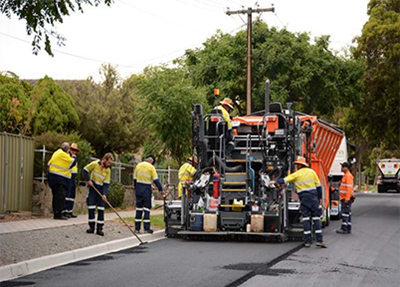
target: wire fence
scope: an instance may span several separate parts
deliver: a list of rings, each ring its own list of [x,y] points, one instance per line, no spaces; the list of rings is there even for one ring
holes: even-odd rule
[[[133,187],[133,182],[134,171],[137,164],[127,164],[116,161],[112,163],[111,172],[111,180],[118,182],[127,187]],[[46,150],[45,145],[40,149],[35,149],[34,168],[34,179],[43,182],[47,181],[47,164],[51,157],[53,153],[53,151]],[[156,169],[158,176],[160,181],[163,186],[168,185],[175,189],[178,184],[178,170],[169,168],[165,169]],[[78,174],[80,182],[84,183],[85,181],[84,177],[82,172],[78,170]],[[92,160],[99,160],[96,158],[92,158]]]

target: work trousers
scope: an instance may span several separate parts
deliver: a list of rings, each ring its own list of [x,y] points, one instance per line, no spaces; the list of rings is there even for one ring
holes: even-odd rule
[[[351,232],[352,227],[351,218],[351,208],[352,202],[350,201],[346,203],[345,200],[341,200],[342,218],[342,222],[341,229],[347,232]]]
[[[69,189],[67,190],[65,200],[63,213],[65,214],[72,215],[75,201],[76,193],[76,175],[73,175],[71,179],[71,184]]]
[[[150,219],[151,199],[152,195],[151,186],[148,186],[150,187],[145,189],[137,188],[136,193],[136,209],[135,226],[135,230],[139,231],[141,228],[142,216],[144,212],[143,222],[145,231],[150,229]]]
[[[89,188],[89,193],[87,198],[88,214],[88,219],[90,228],[94,229],[95,227],[96,222],[95,217],[95,212],[97,206],[98,217],[97,215],[97,230],[102,230],[104,225],[104,217],[105,203],[100,195],[90,187]]]
[[[58,218],[62,217],[62,213],[64,205],[67,187],[62,184],[56,183],[57,184],[52,184],[50,187],[52,191],[53,198],[52,199],[52,205],[54,216],[54,218]]]
[[[316,234],[316,242],[323,242],[323,237],[321,227],[321,213],[319,209],[319,202],[318,197],[316,194],[305,191],[299,196],[301,201],[300,212],[301,210],[304,232],[304,243],[311,243],[312,239],[311,228],[311,220],[313,221],[315,234]]]

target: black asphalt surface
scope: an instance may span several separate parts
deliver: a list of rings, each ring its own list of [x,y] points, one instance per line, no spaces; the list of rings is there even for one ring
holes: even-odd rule
[[[181,286],[281,286],[400,286],[400,194],[363,194],[358,196],[353,209],[353,235],[338,235],[334,231],[341,223],[335,220],[329,227],[324,229],[325,241],[329,244],[329,249],[318,249],[314,246],[308,249],[299,248],[300,242],[271,243],[251,242],[216,242],[186,241],[179,239],[165,239],[145,245],[56,268],[14,280],[0,283],[0,287],[17,286],[39,286],[43,287],[74,286],[96,287],[121,286],[160,286],[164,287]]]

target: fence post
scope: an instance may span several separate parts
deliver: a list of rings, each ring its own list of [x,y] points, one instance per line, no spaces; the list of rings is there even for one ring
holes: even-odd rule
[[[46,161],[45,157],[46,153],[45,145],[43,145],[42,150],[42,183],[44,183],[45,171],[45,159]]]
[[[7,171],[7,132],[4,132],[4,163],[3,186],[3,212],[7,211],[6,210],[6,197],[7,175],[6,177]]]
[[[170,185],[170,171],[171,173],[170,168],[170,164],[168,164],[168,185]]]
[[[22,149],[22,136],[23,135],[19,134],[19,179],[18,196],[18,212],[21,208],[20,207],[21,200],[22,184],[22,164],[23,160]]]

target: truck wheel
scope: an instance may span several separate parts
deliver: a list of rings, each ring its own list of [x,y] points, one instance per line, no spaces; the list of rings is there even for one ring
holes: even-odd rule
[[[386,191],[385,186],[382,184],[378,184],[378,193],[385,193]]]

